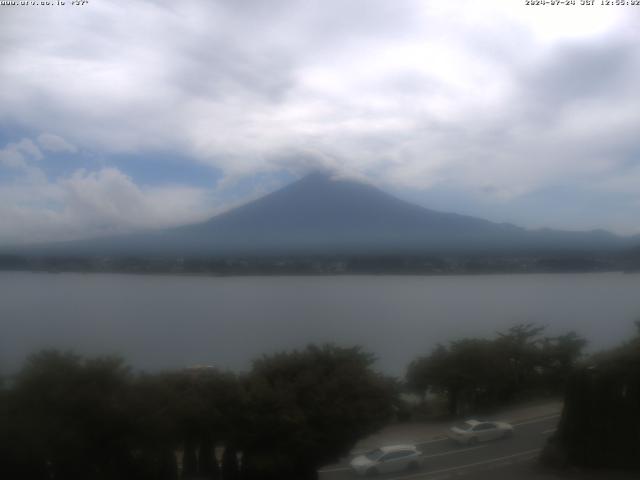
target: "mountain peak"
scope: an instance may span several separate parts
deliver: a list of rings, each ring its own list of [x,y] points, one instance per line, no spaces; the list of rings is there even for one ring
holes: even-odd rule
[[[309,172],[305,175],[301,177],[298,181],[311,182],[324,182],[329,181],[336,177],[336,172],[328,169],[316,169]]]
[[[590,232],[530,231],[508,224],[498,224],[480,218],[435,211],[401,200],[368,183],[348,178],[338,173],[326,170],[314,170],[296,181],[263,197],[214,217],[205,222],[129,239],[105,241],[110,250],[156,252],[184,255],[267,254],[289,255],[296,254],[378,254],[518,252],[526,251],[589,250],[615,247],[622,244],[618,237]]]
[[[368,185],[371,187],[367,182],[357,178],[348,176],[335,170],[327,169],[316,169],[299,178],[294,184],[300,184],[306,187],[313,185],[319,185],[327,187],[334,186],[341,183],[361,185]]]
[[[311,172],[297,181],[252,202],[213,218],[202,224],[186,227],[190,231],[205,235],[215,242],[232,243],[236,246],[253,243],[280,251],[303,250],[322,252],[334,252],[343,249],[351,251],[395,251],[417,250],[429,245],[450,246],[450,235],[456,235],[458,241],[464,241],[464,233],[483,231],[492,225],[501,230],[503,228],[487,221],[459,215],[436,212],[398,199],[367,183],[342,176],[329,171],[322,170]]]

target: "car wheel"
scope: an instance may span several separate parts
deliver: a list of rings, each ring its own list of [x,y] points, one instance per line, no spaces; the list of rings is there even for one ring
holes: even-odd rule
[[[475,437],[471,437],[468,442],[468,446],[476,446],[478,443],[478,439]]]
[[[375,477],[379,475],[379,471],[374,467],[370,467],[366,472],[366,476],[369,477]]]

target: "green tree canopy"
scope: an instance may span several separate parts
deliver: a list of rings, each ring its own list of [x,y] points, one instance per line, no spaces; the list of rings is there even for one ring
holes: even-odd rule
[[[321,347],[310,346],[303,350],[265,356],[255,362],[246,382],[248,404],[242,445],[245,456],[245,463],[256,478],[315,478],[317,467],[336,460],[350,451],[358,439],[379,429],[391,415],[394,393],[389,381],[372,370],[373,357],[357,348],[346,348],[327,345]]]
[[[113,478],[122,472],[131,473],[133,469],[132,449],[130,443],[132,423],[127,408],[128,389],[130,373],[121,360],[114,358],[99,358],[87,360],[73,354],[54,351],[45,351],[30,357],[16,378],[7,403],[12,442],[15,452],[10,467],[18,470],[16,478],[30,477],[72,480],[77,478],[92,479]]]
[[[629,468],[640,470],[640,322],[637,322],[638,332],[634,337],[617,348],[594,355],[582,367],[571,374],[565,394],[563,412],[556,432],[550,439],[543,452],[542,458],[545,463],[563,466],[573,465],[582,467]]]
[[[457,415],[469,413],[483,406],[492,406],[535,390],[555,392],[560,391],[586,343],[583,339],[573,332],[555,337],[543,337],[544,327],[527,323],[514,326],[505,332],[498,333],[494,339],[467,338],[450,342],[447,346],[439,345],[428,355],[415,360],[407,367],[406,382],[410,390],[423,396],[428,391],[444,394],[448,401],[450,415]]]

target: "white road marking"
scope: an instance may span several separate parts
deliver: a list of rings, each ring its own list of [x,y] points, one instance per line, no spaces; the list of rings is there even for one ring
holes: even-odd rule
[[[552,429],[545,430],[541,432],[541,435],[545,435],[556,431],[556,428],[552,428]]]
[[[458,466],[433,471],[425,472],[402,476],[389,478],[388,480],[401,480],[423,476],[432,475],[436,475],[449,472],[466,469],[466,468],[498,462],[539,452],[542,449],[539,448],[535,449],[529,450],[506,456],[486,460]]]

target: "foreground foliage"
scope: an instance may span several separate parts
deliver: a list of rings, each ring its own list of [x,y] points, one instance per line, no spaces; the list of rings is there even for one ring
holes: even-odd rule
[[[0,461],[7,478],[71,480],[144,479],[173,480],[179,478],[239,479],[315,478],[317,467],[348,453],[359,437],[378,429],[390,417],[394,393],[391,383],[370,369],[374,358],[356,348],[320,347],[311,346],[304,350],[266,356],[255,362],[253,370],[241,377],[211,368],[196,368],[153,375],[134,375],[121,360],[113,358],[86,359],[71,353],[44,351],[30,357],[17,376],[0,390]]]
[[[467,338],[451,342],[448,346],[439,345],[428,355],[417,359],[409,365],[406,377],[408,387],[414,392],[423,396],[427,393],[438,393],[447,397],[448,413],[453,416],[469,414],[481,408],[491,407],[535,394],[561,394],[565,382],[574,365],[580,357],[586,341],[573,332],[555,337],[543,336],[544,328],[530,323],[515,326],[491,339]]]
[[[585,367],[577,371],[571,376],[567,386],[564,408],[557,432],[549,441],[542,455],[543,462],[550,465],[562,467],[571,466],[592,467],[631,468],[640,469],[640,322],[637,322],[638,330],[636,337],[619,348],[594,356]]]
[[[246,457],[245,464],[250,469],[263,472],[265,478],[314,478],[316,469],[321,465],[336,461],[351,450],[358,439],[377,430],[391,417],[394,394],[391,383],[371,370],[374,358],[357,348],[346,349],[328,346],[321,348],[312,346],[303,351],[264,357],[256,362],[247,380],[247,425],[242,443]]]

